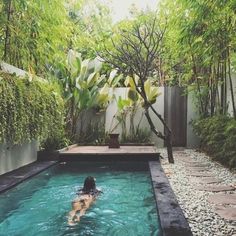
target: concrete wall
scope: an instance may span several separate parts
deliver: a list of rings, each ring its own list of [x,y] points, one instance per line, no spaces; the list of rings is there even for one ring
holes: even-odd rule
[[[229,108],[228,106],[228,111],[231,116],[233,116],[233,113],[232,100],[230,88],[230,84],[228,82],[227,89],[227,100],[228,104]],[[234,95],[234,101],[236,105],[236,73],[232,73],[232,80]]]
[[[199,139],[194,133],[191,124],[191,120],[197,119],[198,115],[193,103],[193,98],[191,94],[189,94],[187,104],[187,148],[194,148],[198,147],[199,143]],[[116,101],[114,98],[109,105],[106,111],[105,118],[105,129],[108,133],[115,125],[118,122],[113,118],[117,111],[117,106]],[[155,110],[159,113],[164,117],[164,87],[160,87],[159,90],[161,94],[157,99],[156,103],[154,104]],[[114,96],[117,100],[120,96],[123,98],[127,98],[127,94],[128,90],[127,88],[116,88],[114,89],[110,89],[110,96]],[[161,123],[151,111],[150,113],[155,125],[159,131],[163,132],[164,130],[163,126]],[[157,138],[152,132],[151,140],[156,143],[158,147],[163,147],[164,143],[162,139]],[[147,120],[145,116],[142,117],[141,127],[150,130],[150,127]],[[141,118],[142,114],[142,108],[137,113],[135,117],[135,125],[137,125]],[[121,126],[117,126],[119,127],[113,132],[121,133]],[[127,119],[127,132],[129,132],[129,119]]]
[[[115,99],[113,99],[109,105],[106,111],[105,120],[105,128],[106,132],[108,132],[113,129],[113,128],[117,122],[115,118],[114,120],[113,118],[117,111],[117,103]],[[155,102],[154,106],[158,113],[160,113],[164,118],[164,87],[160,87],[162,88],[159,88],[159,92],[161,92],[161,94],[157,99],[156,104]],[[150,130],[150,127],[147,120],[145,116],[142,117],[142,113],[143,111],[141,107],[136,114],[135,119],[135,125],[137,125],[141,119],[141,123],[140,127],[144,129]],[[127,98],[128,88],[117,88],[113,89],[110,89],[110,94],[111,98],[113,96],[117,99],[118,99],[120,95],[122,98]],[[153,121],[158,130],[163,131],[163,126],[161,123],[151,111],[150,114],[153,119]],[[152,141],[156,143],[158,147],[163,147],[163,140],[162,140],[158,138],[153,134],[152,135]],[[113,133],[117,132],[121,134],[121,126],[118,126],[118,127]],[[127,119],[127,132],[129,132],[129,128],[130,124],[129,123],[129,119]]]
[[[2,70],[2,71],[13,74],[14,73],[18,76],[26,76],[28,73],[25,71],[13,66],[8,64],[4,62],[0,62],[0,67]]]
[[[191,93],[188,94],[187,107],[187,148],[195,148],[199,146],[200,139],[199,141],[199,139],[195,134],[192,127],[191,123],[192,121],[197,119],[198,117],[198,113],[194,105],[193,100],[193,94]]]
[[[18,168],[33,162],[37,160],[37,143],[38,142],[34,141],[33,142],[20,145],[9,146],[9,145],[4,144],[0,144],[0,175]]]
[[[22,144],[23,145],[12,145],[0,144],[0,175],[18,168],[33,162],[36,161],[37,157],[37,152],[38,146],[36,141],[34,141],[34,142]],[[2,70],[8,73],[14,73],[18,76],[24,76],[28,73],[27,72],[3,62],[0,62],[0,66]]]

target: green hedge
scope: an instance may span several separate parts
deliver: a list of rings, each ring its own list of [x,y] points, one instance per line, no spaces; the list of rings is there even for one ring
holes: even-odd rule
[[[201,148],[205,151],[210,155],[216,160],[227,166],[231,168],[236,168],[236,120],[230,117],[224,116],[216,116],[207,118],[196,121],[193,124],[194,129],[196,134],[200,137],[201,141]]]
[[[35,78],[31,80],[28,78],[20,78],[0,71],[0,143],[19,144],[33,140],[39,140],[45,147],[53,149],[61,145],[60,142],[63,142],[64,134],[64,103],[60,93],[59,87],[44,80]],[[49,142],[51,147],[49,147],[47,141]]]

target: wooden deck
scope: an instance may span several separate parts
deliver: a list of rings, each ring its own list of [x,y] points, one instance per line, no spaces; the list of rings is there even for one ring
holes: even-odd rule
[[[134,159],[139,160],[143,159],[147,160],[150,159],[154,159],[158,160],[159,158],[159,154],[155,146],[122,146],[119,148],[110,148],[107,146],[72,146],[74,147],[67,149],[69,150],[64,150],[60,151],[59,156],[60,154],[61,159],[70,157],[70,161],[72,157],[75,161],[77,159],[81,160],[82,157],[84,157],[91,159],[105,159],[109,157],[109,159],[118,159],[118,158],[123,160],[126,159],[130,159],[128,160]]]

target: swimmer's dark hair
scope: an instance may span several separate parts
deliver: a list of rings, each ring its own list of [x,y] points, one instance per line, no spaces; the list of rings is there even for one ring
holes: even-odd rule
[[[84,186],[83,186],[82,190],[84,193],[88,193],[92,192],[96,190],[96,187],[95,178],[91,176],[89,176],[85,179],[84,183]]]

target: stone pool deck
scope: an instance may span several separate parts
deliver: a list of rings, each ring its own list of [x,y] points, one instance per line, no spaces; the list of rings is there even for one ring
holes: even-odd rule
[[[35,175],[48,168],[57,163],[56,161],[46,161],[42,162],[35,162],[22,167],[15,170],[2,175],[0,175],[0,193],[1,193],[19,184],[25,180]]]
[[[110,148],[107,146],[73,146],[72,148],[61,150],[59,153],[60,160],[65,161],[69,160],[72,161],[85,160],[87,161],[92,160],[96,161],[97,160],[110,160],[129,161],[135,159],[136,161],[151,160],[159,160],[159,154],[156,147],[154,146],[120,146],[120,148]]]
[[[236,177],[235,173],[229,171],[228,169],[217,163],[212,161],[208,156],[203,153],[197,152],[193,150],[187,149],[180,151],[174,151],[175,165],[168,165],[166,151],[163,149],[159,150],[164,158],[162,161],[162,166],[169,179],[172,188],[190,225],[193,235],[198,236],[236,236]]]

